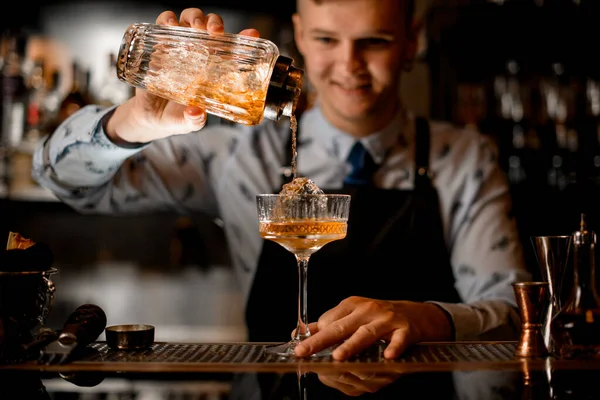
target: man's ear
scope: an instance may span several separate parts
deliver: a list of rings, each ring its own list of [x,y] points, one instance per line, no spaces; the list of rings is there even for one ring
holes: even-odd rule
[[[296,13],[292,15],[292,19],[294,30],[294,38],[296,47],[301,55],[304,56],[304,45],[305,47],[304,38],[304,34],[300,14]]]

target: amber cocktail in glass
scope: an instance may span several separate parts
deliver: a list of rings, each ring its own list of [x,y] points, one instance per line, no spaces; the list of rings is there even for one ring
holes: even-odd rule
[[[292,340],[284,344],[266,347],[266,351],[283,356],[295,355],[294,349],[299,342],[310,336],[307,317],[307,269],[310,257],[314,253],[330,242],[343,239],[346,235],[350,201],[350,195],[336,194],[259,194],[257,198],[257,204],[260,235],[265,239],[273,241],[279,244],[296,257],[299,275],[298,308],[298,321],[294,336]]]

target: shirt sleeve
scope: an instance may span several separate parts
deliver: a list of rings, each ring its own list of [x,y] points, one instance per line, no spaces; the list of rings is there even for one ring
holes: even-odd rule
[[[531,279],[530,273],[526,269],[521,242],[512,209],[510,193],[504,174],[497,162],[497,149],[490,139],[481,135],[466,135],[467,139],[455,149],[456,164],[462,167],[453,169],[454,179],[444,183],[446,191],[441,193],[451,199],[447,207],[447,240],[449,245],[456,288],[463,302],[459,304],[434,302],[449,314],[453,322],[456,340],[515,340],[520,330],[520,320],[512,283]]]
[[[213,132],[207,127],[200,132],[176,136],[137,146],[123,147],[115,145],[104,133],[103,123],[114,109],[95,106],[86,106],[68,118],[37,148],[33,158],[32,177],[42,186],[52,191],[59,199],[80,212],[110,214],[147,212],[173,209],[183,212],[194,210],[215,214],[217,209],[211,183],[214,179],[218,179],[218,169],[213,166],[220,147],[231,145],[235,135],[231,132]]]

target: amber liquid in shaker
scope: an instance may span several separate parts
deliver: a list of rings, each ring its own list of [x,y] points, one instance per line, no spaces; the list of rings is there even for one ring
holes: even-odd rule
[[[278,121],[282,115],[290,116],[294,115],[303,80],[303,71],[293,66],[293,60],[280,55],[278,47],[270,40],[226,33],[213,36],[206,31],[185,27],[178,27],[144,23],[135,23],[126,28],[119,51],[116,66],[119,79],[133,86],[147,90],[157,96],[183,104],[202,107],[209,113],[241,124],[258,125],[264,117]]]

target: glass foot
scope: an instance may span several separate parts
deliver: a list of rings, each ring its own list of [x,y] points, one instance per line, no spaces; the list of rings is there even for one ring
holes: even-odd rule
[[[265,347],[264,351],[268,353],[284,357],[296,357],[295,348],[300,342],[299,340],[293,340],[282,344],[267,346]],[[332,346],[328,348],[316,353],[311,355],[310,357],[327,357],[331,355],[337,346]]]

